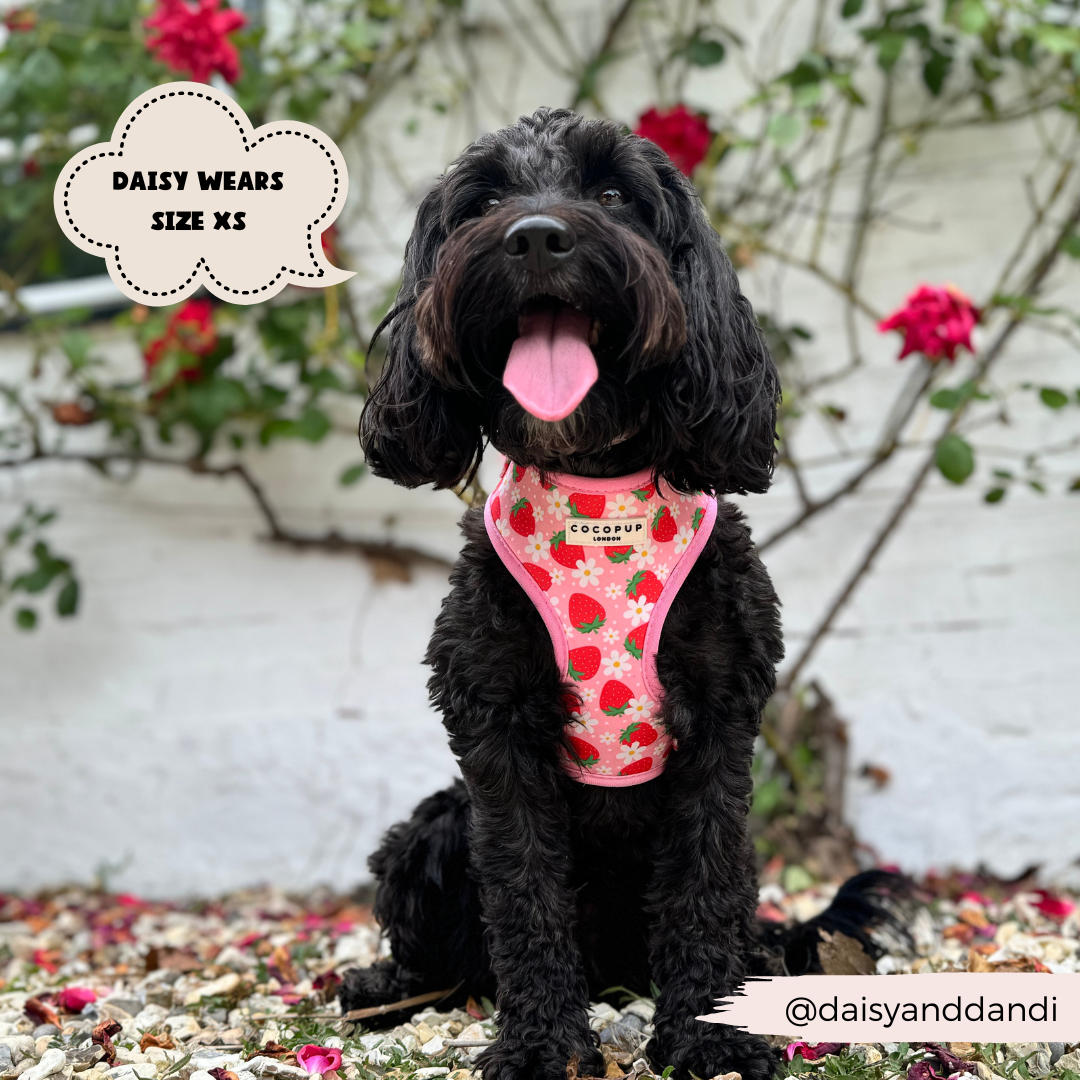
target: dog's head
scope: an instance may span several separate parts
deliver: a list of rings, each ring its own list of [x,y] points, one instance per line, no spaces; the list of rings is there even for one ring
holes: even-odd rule
[[[361,417],[360,438],[372,471],[406,485],[455,486],[472,474],[486,439],[516,463],[580,475],[617,476],[647,468],[676,489],[728,492],[765,491],[772,474],[778,379],[748,302],[691,185],[658,148],[607,121],[587,120],[566,110],[542,110],[469,146],[422,203],[407,250],[401,291],[385,323],[391,326],[386,360]]]

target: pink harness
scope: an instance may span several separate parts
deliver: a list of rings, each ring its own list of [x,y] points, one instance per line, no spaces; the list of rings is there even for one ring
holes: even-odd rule
[[[592,479],[549,473],[544,484],[537,469],[508,465],[485,508],[485,525],[497,553],[538,609],[549,632],[560,673],[575,682],[580,701],[568,698],[566,731],[575,756],[566,760],[567,771],[580,782],[603,786],[627,786],[647,781],[661,774],[673,744],[661,716],[663,689],[656,674],[656,654],[666,613],[711,533],[717,510],[716,498],[704,494],[659,496],[647,470],[621,479]]]

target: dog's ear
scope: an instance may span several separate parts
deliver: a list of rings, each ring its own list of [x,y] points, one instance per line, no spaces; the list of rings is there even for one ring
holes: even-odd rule
[[[437,254],[446,236],[441,220],[441,187],[437,187],[423,200],[406,250],[402,283],[394,306],[382,325],[390,324],[387,353],[380,374],[371,390],[360,419],[359,436],[371,472],[411,488],[432,482],[438,488],[455,487],[472,474],[483,452],[482,428],[474,396],[439,384],[422,361],[416,338],[414,311],[417,300],[434,271]]]
[[[687,343],[658,386],[662,425],[675,434],[657,472],[680,490],[704,490],[725,493],[764,492],[769,486],[774,466],[776,413],[779,395],[779,378],[748,300],[741,291],[737,275],[698,199],[686,181],[679,177],[680,191],[673,193],[675,231],[670,268],[686,309]]]

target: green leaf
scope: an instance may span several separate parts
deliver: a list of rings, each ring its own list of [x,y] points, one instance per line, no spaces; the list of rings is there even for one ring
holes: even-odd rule
[[[861,11],[864,4],[864,0],[844,0],[841,9],[841,18],[848,19],[857,16]]]
[[[878,50],[878,63],[881,68],[888,71],[896,64],[902,54],[907,38],[905,34],[893,32],[884,32],[877,38]]]
[[[1007,490],[1003,487],[996,487],[987,491],[984,497],[985,501],[992,504],[999,503],[1005,496]]]
[[[351,486],[358,482],[364,474],[366,470],[366,466],[363,462],[346,467],[340,475],[339,481],[342,486]]]
[[[1062,239],[1059,246],[1061,251],[1073,258],[1080,260],[1080,234],[1075,233],[1071,233]]]
[[[93,362],[90,352],[93,345],[93,340],[89,334],[82,330],[76,330],[65,334],[61,340],[61,347],[69,361],[73,370],[77,371]]]
[[[990,17],[981,0],[962,0],[955,10],[955,22],[964,33],[975,35],[981,34],[990,22]]]
[[[296,434],[301,438],[312,443],[316,443],[322,440],[330,430],[331,423],[328,417],[323,411],[316,408],[308,408],[302,415],[296,425]]]
[[[708,67],[717,65],[725,59],[726,49],[722,42],[694,36],[683,51],[688,63],[701,67]]]
[[[1071,53],[1080,48],[1080,28],[1052,23],[1039,23],[1034,30],[1034,35],[1038,43],[1050,52],[1060,54],[1066,54]]]
[[[1080,492],[1080,475],[1071,482],[1067,490],[1071,492]]]
[[[1069,400],[1068,396],[1060,390],[1052,387],[1042,387],[1039,392],[1039,396],[1043,403],[1048,407],[1055,410],[1062,408],[1068,404]]]
[[[798,190],[798,183],[790,167],[786,164],[780,164],[779,171],[786,188],[793,192]]]
[[[953,411],[964,401],[963,396],[959,390],[951,388],[945,388],[935,392],[929,399],[932,407],[948,411]]]
[[[952,57],[944,53],[933,51],[925,62],[923,70],[923,77],[925,85],[932,95],[936,97],[940,94],[952,64]]]
[[[70,617],[76,614],[79,601],[79,583],[74,577],[69,577],[57,596],[56,605],[57,614],[61,617]]]
[[[935,461],[941,473],[946,479],[955,484],[961,484],[974,472],[974,451],[968,442],[958,435],[952,433],[945,436],[938,444],[935,455]]]
[[[15,621],[18,628],[24,630],[31,630],[35,628],[37,623],[37,615],[35,611],[25,607],[17,610],[15,617]]]
[[[798,116],[788,113],[783,113],[771,118],[767,128],[767,135],[777,146],[782,148],[790,145],[797,139],[801,131],[801,123]]]

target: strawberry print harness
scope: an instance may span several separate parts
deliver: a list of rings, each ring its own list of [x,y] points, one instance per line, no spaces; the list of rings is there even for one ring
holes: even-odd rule
[[[716,498],[704,494],[660,496],[647,471],[613,480],[547,474],[508,463],[485,508],[485,524],[495,550],[541,614],[551,638],[559,671],[576,685],[577,697],[567,696],[567,737],[572,750],[565,763],[568,772],[579,782],[603,786],[628,786],[659,776],[673,745],[662,718],[663,689],[656,674],[656,654],[665,618],[673,600],[711,534],[717,510]]]

